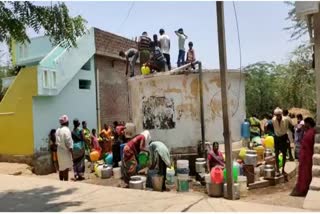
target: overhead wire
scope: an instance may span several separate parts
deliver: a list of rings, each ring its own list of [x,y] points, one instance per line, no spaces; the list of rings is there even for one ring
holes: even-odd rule
[[[117,33],[119,33],[121,29],[126,22],[130,15],[133,8],[135,4],[134,0],[131,4],[131,5],[128,11],[127,10],[127,15],[126,16],[120,25],[117,31]]]
[[[242,53],[241,46],[240,33],[238,19],[237,11],[235,6],[235,2],[233,0],[233,6],[235,18],[237,31],[238,42],[239,50],[239,57],[240,69],[239,67],[240,73],[239,87],[238,94],[238,98],[236,110],[232,113],[232,116],[234,116],[238,110],[240,103],[241,88],[242,76]]]

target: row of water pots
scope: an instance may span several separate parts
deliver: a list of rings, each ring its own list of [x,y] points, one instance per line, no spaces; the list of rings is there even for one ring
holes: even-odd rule
[[[121,171],[120,167],[115,167],[114,169],[111,165],[103,164],[96,164],[94,167],[95,174],[102,179],[107,179],[112,177],[112,176],[116,179],[120,179],[121,177]]]

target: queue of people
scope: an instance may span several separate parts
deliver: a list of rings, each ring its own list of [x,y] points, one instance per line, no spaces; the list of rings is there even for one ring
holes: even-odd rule
[[[52,153],[52,158],[56,171],[59,171],[59,177],[61,181],[69,181],[69,171],[73,170],[74,174],[73,181],[80,181],[84,179],[85,167],[85,161],[94,162],[90,160],[90,153],[94,151],[99,153],[100,159],[106,153],[113,154],[113,167],[118,167],[121,160],[121,169],[122,179],[128,188],[130,177],[144,172],[148,169],[157,169],[159,175],[164,176],[163,183],[163,191],[166,190],[165,182],[166,178],[166,171],[167,167],[171,167],[170,156],[169,150],[163,142],[151,140],[150,132],[146,130],[139,134],[136,134],[135,125],[131,123],[122,123],[114,122],[113,127],[105,124],[103,130],[100,132],[98,137],[95,129],[89,130],[86,121],[81,122],[77,119],[73,119],[73,130],[69,129],[69,119],[67,115],[64,115],[59,118],[60,127],[56,130],[52,129],[49,134],[49,147]],[[151,158],[145,169],[138,169],[139,163],[137,157],[142,152],[146,153]],[[121,158],[120,146],[124,144],[123,154]]]
[[[294,115],[295,114],[290,114],[288,110],[283,110],[279,108],[276,108],[273,113],[266,116],[266,121],[263,126],[264,130],[264,134],[274,137],[274,144],[276,171],[276,176],[280,176],[279,158],[279,154],[282,153],[283,161],[282,170],[281,174],[283,174],[286,181],[287,181],[287,174],[285,170],[286,161],[288,156],[290,161],[295,161],[292,152],[292,148],[295,147],[295,157],[299,162],[298,179],[295,187],[290,195],[293,196],[304,196],[307,194],[312,178],[312,161],[315,132],[315,122],[313,118],[309,117],[305,118],[300,114]],[[260,121],[255,114],[249,118],[250,128],[250,137],[251,139],[257,136],[261,136],[263,132],[260,125]],[[297,120],[296,124],[292,123],[295,116]]]
[[[164,29],[159,29],[159,35],[160,33],[159,40],[157,34],[153,34],[153,40],[149,37],[147,32],[143,32],[137,41],[137,45],[138,49],[131,48],[126,51],[120,51],[119,56],[126,59],[126,75],[132,77],[136,74],[135,69],[138,60],[139,58],[141,72],[143,74],[147,74],[155,72],[163,72],[167,70],[165,69],[171,70],[171,65],[170,48],[171,50],[170,40],[169,36],[166,34]],[[184,32],[182,28],[174,32],[178,38],[178,48],[179,50],[177,64],[178,68],[186,63],[194,63],[196,60],[192,42],[188,42],[189,49],[186,56],[185,45],[185,41],[189,38]],[[141,68],[147,68],[149,71],[145,72]],[[194,65],[192,64],[192,68],[195,69]]]

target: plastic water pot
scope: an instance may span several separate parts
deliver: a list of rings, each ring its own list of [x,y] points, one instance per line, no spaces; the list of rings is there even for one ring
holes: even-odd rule
[[[239,176],[238,179],[239,187],[240,197],[246,197],[248,193],[247,182],[247,177],[245,176]]]
[[[167,168],[166,175],[166,183],[169,185],[174,185],[175,181],[175,179],[174,181],[175,171],[173,167],[171,168]]]
[[[100,155],[98,151],[92,151],[90,154],[90,160],[93,162],[98,161],[100,156]]]
[[[142,169],[147,166],[149,158],[147,153],[145,152],[140,152],[139,156],[138,157],[138,161],[141,168]]]
[[[245,138],[250,138],[250,123],[246,121],[242,123],[241,126],[241,137],[247,139]]]
[[[211,183],[213,183],[218,184],[223,183],[223,172],[221,168],[219,167],[215,167],[211,169]]]

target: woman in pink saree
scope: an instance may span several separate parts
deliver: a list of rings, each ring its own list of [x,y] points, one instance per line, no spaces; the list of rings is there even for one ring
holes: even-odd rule
[[[312,179],[312,161],[315,139],[316,130],[315,129],[315,121],[311,118],[309,117],[304,120],[305,125],[304,126],[305,129],[303,137],[301,141],[301,146],[299,154],[299,164],[298,177],[296,187],[295,187],[290,195],[293,196],[302,197],[306,196],[307,193]]]

